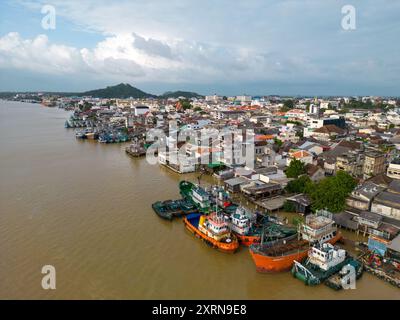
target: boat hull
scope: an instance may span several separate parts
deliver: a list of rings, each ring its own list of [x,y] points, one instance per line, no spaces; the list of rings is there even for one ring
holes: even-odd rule
[[[241,235],[236,233],[235,233],[240,243],[245,246],[251,246],[249,245],[260,243],[261,237],[256,235],[252,236]]]
[[[212,247],[219,250],[220,251],[230,253],[235,253],[239,247],[239,243],[237,239],[235,239],[230,243],[226,243],[218,241],[208,236],[203,233],[197,228],[185,217],[183,220],[183,222],[187,230],[205,242]]]
[[[289,271],[292,267],[294,263],[294,260],[301,261],[307,257],[308,253],[308,248],[297,251],[291,254],[280,256],[268,256],[257,253],[250,249],[250,253],[256,266],[256,270],[261,273],[265,273]],[[327,242],[333,244],[339,241],[342,237],[339,231],[335,236]]]

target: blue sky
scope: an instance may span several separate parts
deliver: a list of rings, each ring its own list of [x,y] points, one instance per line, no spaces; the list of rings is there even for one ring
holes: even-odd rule
[[[20,0],[5,0],[0,2],[0,91],[23,90],[80,91],[126,82],[152,93],[160,93],[170,90],[188,90],[206,94],[218,93],[227,95],[244,94],[319,95],[381,95],[400,96],[400,44],[398,40],[400,33],[400,1],[384,0],[379,1],[367,0],[239,0],[235,1],[157,0],[136,1],[76,0],[48,0],[44,1]],[[56,11],[56,30],[44,30],[40,24],[44,16],[40,11],[45,4],[53,5]],[[349,4],[354,6],[356,15],[356,30],[342,29],[342,7]]]

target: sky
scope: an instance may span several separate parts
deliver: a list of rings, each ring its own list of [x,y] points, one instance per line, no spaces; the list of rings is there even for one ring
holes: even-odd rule
[[[23,0],[1,0],[0,5],[0,91],[68,91],[79,92],[124,82],[154,94],[175,90],[194,91],[203,94],[238,95],[246,94],[255,95],[365,95],[400,96],[400,1],[386,0],[269,0],[129,0],[47,0],[43,1]],[[46,23],[50,22],[46,4],[55,10],[54,28],[46,28]],[[342,8],[350,4],[354,10],[354,15]]]

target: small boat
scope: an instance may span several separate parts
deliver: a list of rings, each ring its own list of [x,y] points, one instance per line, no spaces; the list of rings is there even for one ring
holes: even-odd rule
[[[287,271],[291,269],[295,261],[301,261],[307,257],[308,251],[313,244],[326,242],[334,244],[342,238],[341,233],[337,229],[332,218],[332,213],[325,210],[321,210],[314,214],[307,215],[305,224],[299,225],[299,233],[273,241],[259,243],[250,245],[249,250],[255,264],[258,272],[276,272]]]
[[[295,260],[292,269],[293,276],[302,281],[307,285],[313,286],[324,282],[330,278],[330,282],[335,289],[339,289],[340,283],[339,279],[341,279],[340,274],[344,267],[349,265],[354,268],[355,273],[354,275],[354,279],[358,279],[362,273],[362,263],[349,256],[345,250],[337,248],[327,242],[322,244],[318,243],[311,248],[308,252],[308,257],[303,264]],[[336,281],[334,278],[336,275]]]
[[[197,209],[195,205],[191,202],[186,199],[182,199],[180,200],[179,201],[180,209],[182,210],[182,214],[185,215],[193,213],[197,213],[198,210]]]
[[[203,240],[207,244],[211,247],[219,250],[223,252],[234,253],[239,248],[239,243],[236,237],[230,230],[228,224],[222,215],[215,212],[207,216],[199,213],[187,215],[183,220],[186,228],[197,237]]]
[[[75,135],[77,137],[75,138],[82,139],[86,139],[86,133],[83,131],[77,131]]]
[[[64,127],[65,125],[65,128],[71,128],[71,126],[68,120],[66,120],[65,123]]]
[[[144,147],[143,148],[139,142],[135,141],[130,145],[125,148],[126,153],[134,157],[140,157],[146,155],[146,150]]]
[[[175,217],[181,216],[182,212],[179,201],[168,200],[166,201],[158,201],[152,204],[152,207],[158,216],[162,218],[167,220],[171,220]]]

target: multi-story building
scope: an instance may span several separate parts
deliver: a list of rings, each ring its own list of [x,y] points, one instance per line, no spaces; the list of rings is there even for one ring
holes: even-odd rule
[[[365,156],[363,168],[364,177],[367,178],[380,174],[385,172],[385,158],[384,154],[381,153],[376,151],[370,151],[365,153]]]
[[[353,152],[349,152],[349,153],[344,154],[337,157],[335,165],[335,171],[340,171],[338,170],[344,171],[350,174],[351,175],[356,177],[361,175],[363,171],[363,167],[364,157],[362,153]]]

